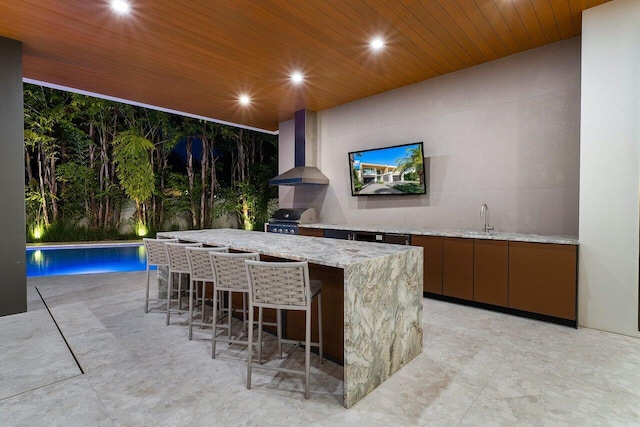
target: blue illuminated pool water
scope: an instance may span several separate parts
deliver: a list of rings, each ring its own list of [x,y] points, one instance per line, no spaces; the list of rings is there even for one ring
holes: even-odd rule
[[[39,276],[119,272],[138,271],[146,269],[145,249],[143,244],[136,244],[96,245],[80,245],[70,246],[66,245],[41,247],[28,247],[27,252],[27,277]]]

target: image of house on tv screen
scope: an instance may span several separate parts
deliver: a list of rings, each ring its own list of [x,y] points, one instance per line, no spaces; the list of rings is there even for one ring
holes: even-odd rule
[[[351,170],[351,181],[352,195],[356,196],[363,195],[397,195],[426,194],[426,189],[424,173],[424,164],[423,143],[417,143],[348,153]]]

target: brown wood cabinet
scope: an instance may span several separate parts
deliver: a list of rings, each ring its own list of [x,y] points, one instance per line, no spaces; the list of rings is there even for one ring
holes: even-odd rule
[[[429,236],[411,235],[411,244],[414,246],[419,246],[423,248],[423,273],[424,277],[423,284],[423,291],[441,295],[443,291],[443,237],[437,237]]]
[[[571,245],[507,241],[416,235],[411,235],[411,245],[423,247],[423,291],[430,293],[548,316],[576,322],[577,267],[577,246]],[[322,229],[300,227],[300,235],[325,237]],[[335,358],[340,351],[340,347],[330,349]],[[333,299],[332,289],[327,288],[328,299]],[[340,313],[326,314],[340,320]],[[294,327],[289,325],[290,331],[295,331]],[[335,337],[338,343],[341,337]],[[327,326],[324,318],[323,325]]]
[[[509,242],[509,307],[520,310],[571,320],[576,320],[576,287],[577,247],[572,245],[547,244],[519,242]]]
[[[309,236],[318,237],[324,237],[323,229],[299,227],[299,235]]]
[[[469,300],[473,300],[473,257],[474,243],[473,239],[459,238],[445,238],[443,241],[443,295],[458,298]]]
[[[485,303],[504,307],[508,307],[509,283],[508,269],[509,253],[509,242],[497,240],[482,240],[476,239],[474,242],[474,275],[473,300],[477,302]]]

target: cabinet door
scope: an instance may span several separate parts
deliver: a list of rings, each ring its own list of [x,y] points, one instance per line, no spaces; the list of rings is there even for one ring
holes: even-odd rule
[[[515,242],[509,242],[509,307],[517,309],[570,320],[576,320],[577,246],[568,245]]]
[[[442,276],[443,268],[443,238],[438,237],[411,235],[411,245],[423,247],[423,272],[424,276],[423,287],[423,291],[442,295],[443,275]]]
[[[443,295],[469,300],[473,300],[473,240],[461,238],[445,238],[443,242]]]
[[[505,307],[508,307],[508,242],[496,240],[474,240],[474,277],[473,300],[479,302]]]
[[[299,235],[307,236],[322,237],[323,237],[323,230],[321,229],[311,228],[299,227]]]

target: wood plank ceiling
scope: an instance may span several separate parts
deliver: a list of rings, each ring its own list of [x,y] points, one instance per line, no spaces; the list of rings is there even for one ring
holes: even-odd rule
[[[112,13],[106,0],[0,0],[0,36],[23,41],[24,77],[47,83],[271,131],[277,130],[279,122],[292,119],[294,111],[303,108],[318,111],[579,35],[581,31],[581,11],[609,0],[131,0],[131,16],[118,16]],[[386,39],[386,46],[376,54],[367,45],[375,35]],[[298,69],[306,76],[302,85],[293,85],[288,76]],[[251,96],[251,105],[242,107],[237,99],[243,92]]]

